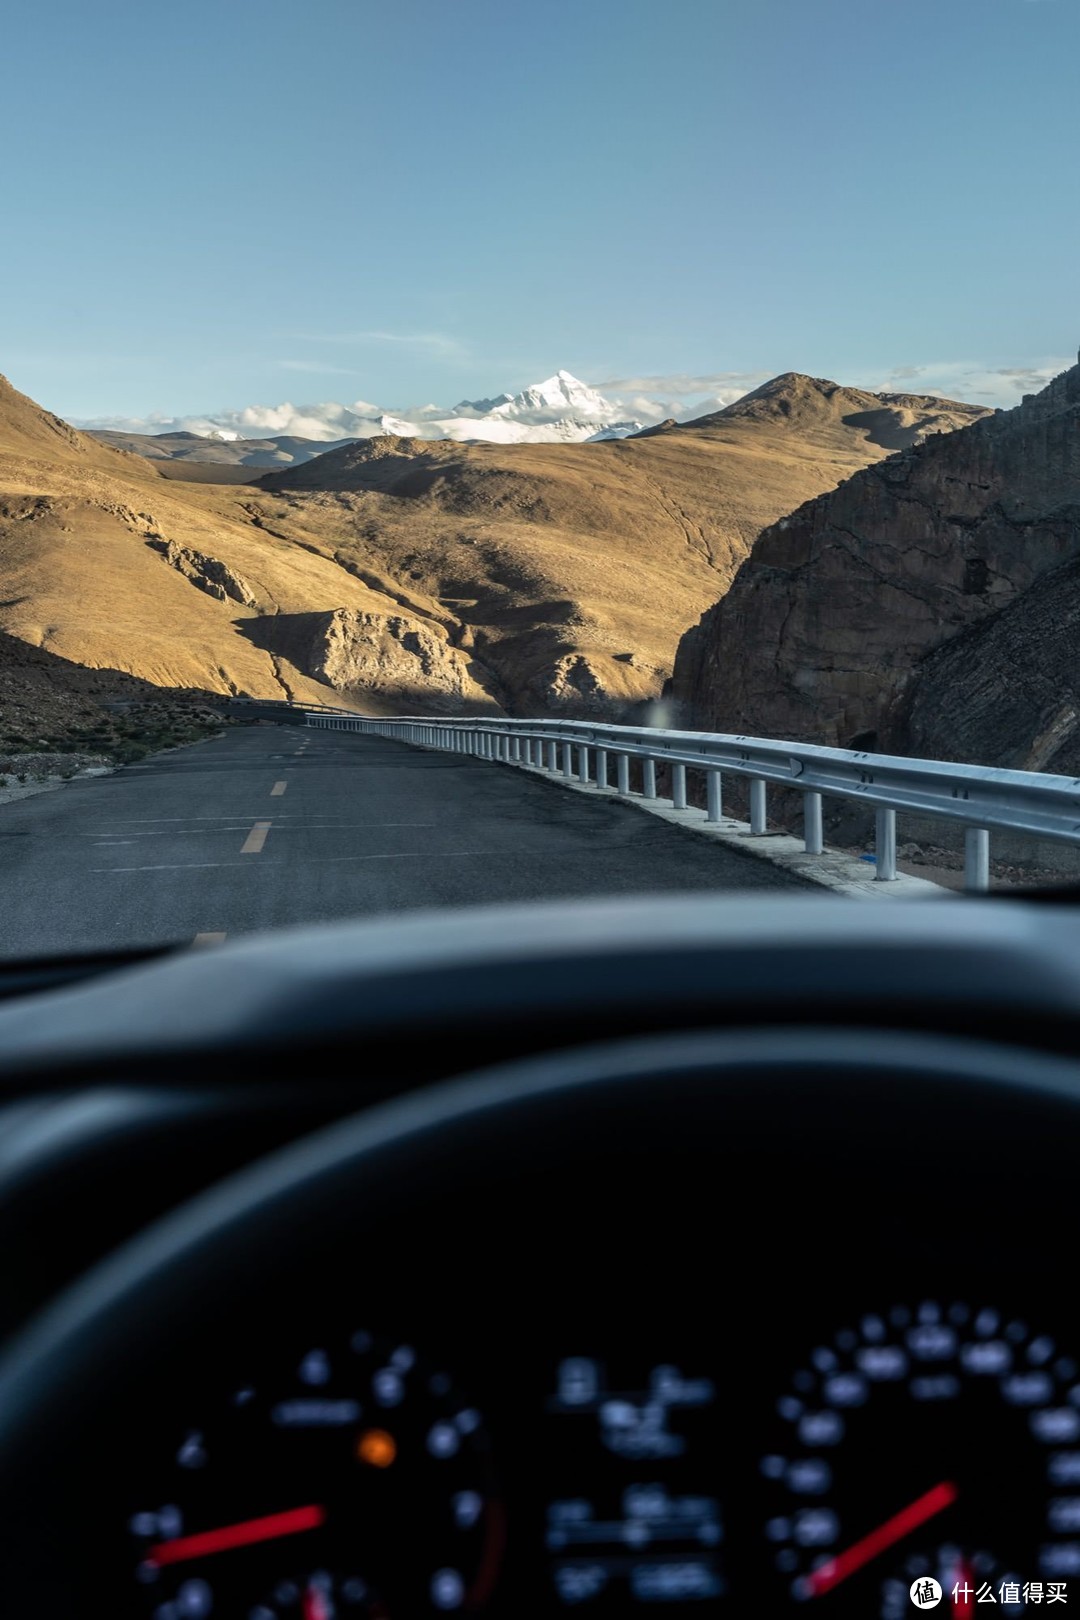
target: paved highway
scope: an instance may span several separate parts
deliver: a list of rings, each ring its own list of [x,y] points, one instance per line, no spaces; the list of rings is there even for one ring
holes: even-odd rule
[[[58,790],[0,806],[0,954],[13,957],[223,937],[252,930],[433,906],[671,890],[812,888],[798,878],[607,799],[590,799],[528,773],[454,754],[430,753],[380,738],[266,725],[233,728],[220,738],[160,755],[106,777],[77,780]]]

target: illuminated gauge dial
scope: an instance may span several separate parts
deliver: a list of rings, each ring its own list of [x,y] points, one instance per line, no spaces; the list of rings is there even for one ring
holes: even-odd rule
[[[1080,1368],[1049,1336],[998,1310],[929,1301],[869,1315],[814,1348],[779,1399],[772,1443],[760,1462],[765,1496],[764,1541],[778,1591],[791,1603],[810,1603],[824,1615],[870,1617],[915,1613],[909,1591],[917,1576],[931,1576],[945,1588],[945,1613],[966,1614],[964,1588],[989,1589],[998,1613],[1007,1613],[1013,1586],[1033,1583],[1043,1595],[1080,1574]]]
[[[346,1341],[303,1348],[283,1369],[238,1386],[170,1438],[161,1465],[128,1516],[133,1573],[144,1613],[156,1620],[187,1620],[226,1616],[241,1620],[335,1620],[347,1616],[400,1620],[484,1608],[497,1579],[502,1548],[502,1515],[493,1484],[489,1446],[481,1414],[456,1391],[447,1375],[419,1360],[410,1346],[359,1332]]]

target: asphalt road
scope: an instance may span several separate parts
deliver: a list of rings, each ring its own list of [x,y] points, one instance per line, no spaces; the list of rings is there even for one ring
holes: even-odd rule
[[[0,806],[0,955],[11,957],[109,949],[426,907],[662,891],[789,890],[812,887],[752,856],[721,847],[606,798],[592,800],[528,773],[464,756],[423,751],[379,738],[278,726],[232,728],[223,737],[157,756],[115,773]]]

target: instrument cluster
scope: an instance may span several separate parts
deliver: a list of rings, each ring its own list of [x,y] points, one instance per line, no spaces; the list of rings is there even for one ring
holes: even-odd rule
[[[562,1354],[528,1332],[490,1390],[481,1371],[446,1364],[431,1348],[365,1323],[260,1359],[248,1376],[231,1377],[177,1421],[147,1423],[144,1472],[121,1511],[129,1601],[117,1611],[155,1620],[226,1616],[240,1620],[325,1620],[580,1610],[586,1614],[778,1613],[808,1605],[826,1617],[904,1616],[919,1582],[942,1589],[957,1614],[990,1597],[1004,1615],[1059,1598],[1080,1575],[1080,1365],[1043,1323],[984,1299],[935,1298],[886,1301],[829,1324],[771,1321],[730,1318],[719,1338],[665,1359],[642,1357],[633,1344],[564,1343]]]

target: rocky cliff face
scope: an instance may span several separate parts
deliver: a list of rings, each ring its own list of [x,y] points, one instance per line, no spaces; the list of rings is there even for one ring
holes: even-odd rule
[[[1080,559],[1080,364],[1021,404],[948,435],[937,435],[868,468],[762,531],[727,594],[681,642],[670,689],[683,722],[696,727],[1042,768],[1060,752],[1077,720],[1063,682],[1077,643],[1073,559]]]
[[[280,663],[348,698],[362,697],[377,711],[413,714],[502,713],[499,700],[482,668],[461,648],[452,644],[446,627],[405,613],[347,608],[260,617],[244,626],[251,640]]]

